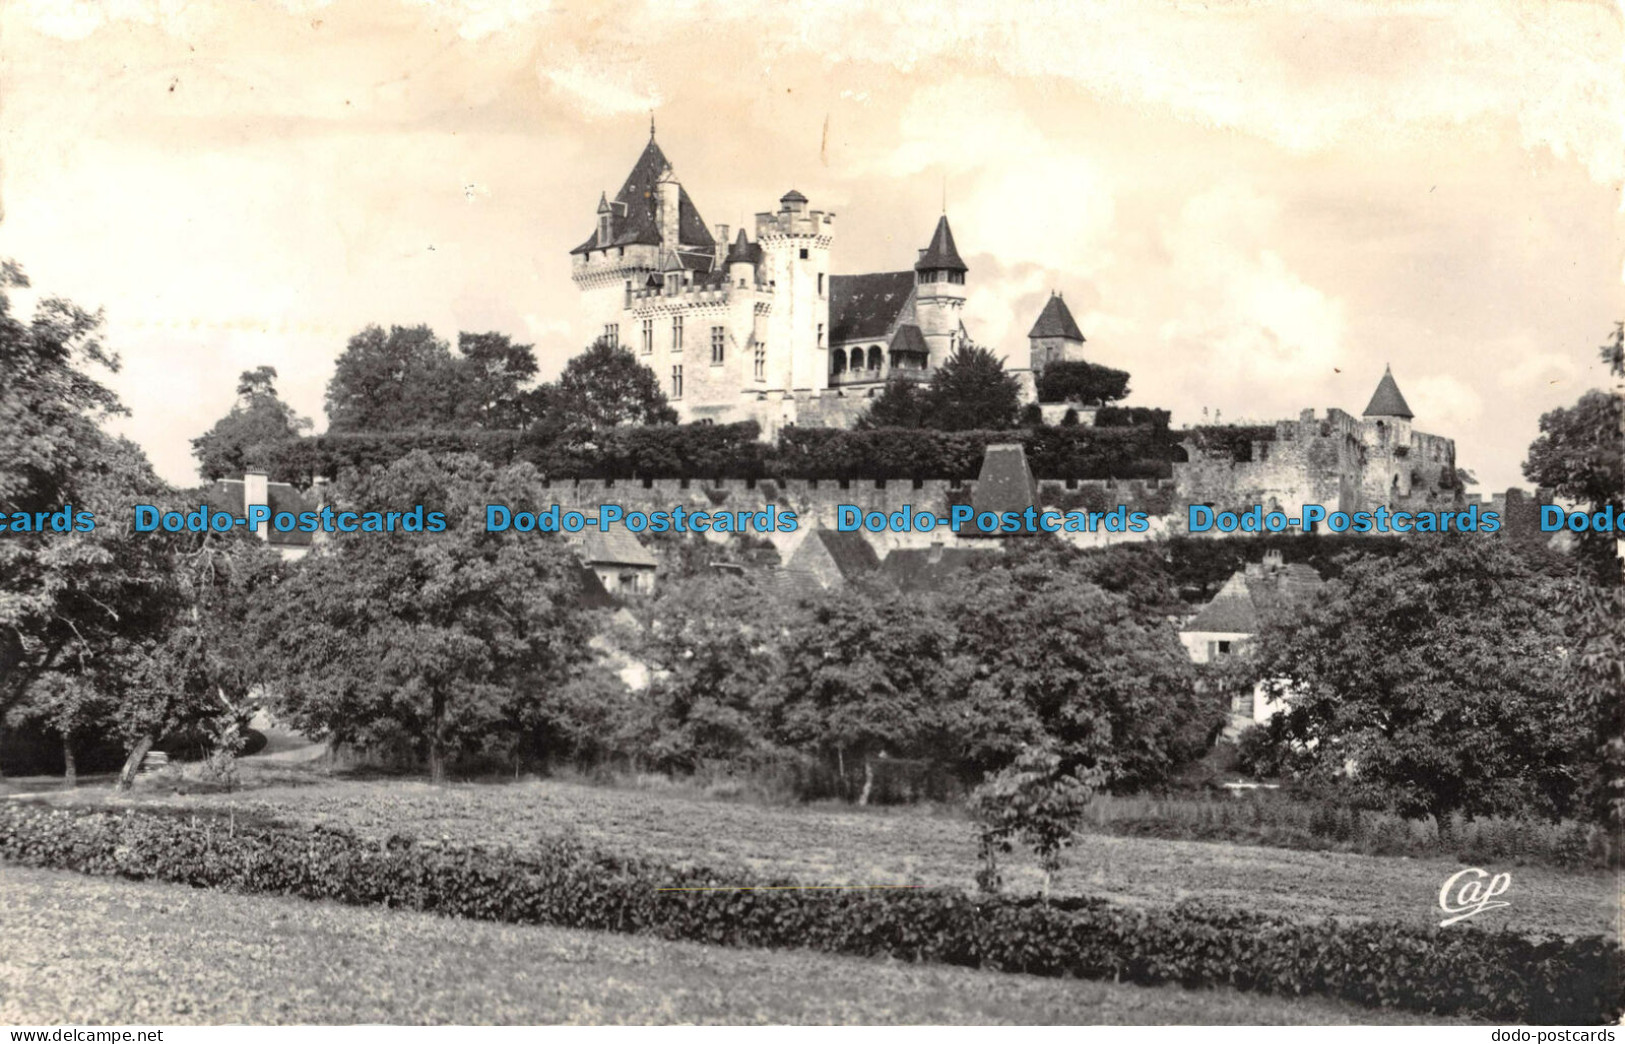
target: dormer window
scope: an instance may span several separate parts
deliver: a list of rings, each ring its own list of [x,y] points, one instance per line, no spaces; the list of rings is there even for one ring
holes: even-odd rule
[[[611,217],[608,213],[600,215],[599,221],[599,241],[600,245],[607,246],[611,239]]]

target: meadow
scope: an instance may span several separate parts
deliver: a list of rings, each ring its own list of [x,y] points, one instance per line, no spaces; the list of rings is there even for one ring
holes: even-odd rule
[[[282,766],[249,770],[248,786],[233,793],[179,794],[149,784],[122,798],[100,788],[56,794],[52,803],[152,806],[242,817],[245,821],[339,827],[379,839],[398,834],[470,844],[524,848],[544,838],[570,835],[595,848],[673,864],[744,868],[815,885],[916,884],[973,888],[977,865],[974,826],[957,811],[919,807],[773,806],[719,800],[673,786],[615,787],[551,780],[433,786],[411,779],[350,779],[328,776],[313,766]],[[1165,906],[1196,898],[1246,910],[1312,920],[1330,916],[1437,924],[1439,888],[1463,864],[1450,860],[1281,849],[1264,846],[1085,833],[1067,853],[1055,887],[1060,894],[1090,894],[1128,905]],[[1485,929],[1505,927],[1532,935],[1598,935],[1618,931],[1619,877],[1610,871],[1514,867],[1509,907],[1476,918]],[[1031,859],[1018,855],[1006,866],[1007,889],[1036,893],[1043,877]]]
[[[465,921],[412,912],[243,895],[0,865],[0,1024],[45,1024],[776,1024],[1441,1024],[1452,1020],[1364,1008],[1319,998],[1280,998],[1221,989],[1193,990],[1056,979],[789,951],[734,949],[607,933]]]

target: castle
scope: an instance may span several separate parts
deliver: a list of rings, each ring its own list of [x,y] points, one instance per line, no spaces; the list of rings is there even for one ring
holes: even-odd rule
[[[836,214],[814,208],[794,189],[780,197],[778,210],[756,213],[753,238],[746,230],[707,226],[657,143],[652,122],[649,141],[615,198],[601,193],[592,235],[572,251],[572,275],[590,322],[605,340],[628,349],[653,371],[684,422],[757,421],[764,440],[773,441],[784,426],[848,427],[892,378],[925,381],[968,337],[962,318],[969,271],[944,214],[909,270],[848,275],[830,272]],[[1414,430],[1412,413],[1389,370],[1360,418],[1335,408],[1262,427],[1189,428],[1174,453],[1172,499],[1180,506],[1201,502],[1225,509],[1258,504],[1295,510],[1311,503],[1351,511],[1381,506],[1442,506],[1464,499],[1452,440]],[[1029,332],[1026,349],[1009,369],[1032,402],[1042,370],[1051,363],[1083,361],[1084,336],[1062,297],[1052,293]],[[1055,423],[1074,405],[1081,424],[1093,424],[1097,408],[1080,404],[1050,404],[1041,411],[1045,423]]]
[[[1361,417],[1331,407],[1318,419],[1312,409],[1303,410],[1297,420],[1282,420],[1269,427],[1220,429],[1243,437],[1209,442],[1202,437],[1215,429],[1192,429],[1176,451],[1173,473],[1182,503],[1206,503],[1223,510],[1257,504],[1294,511],[1309,503],[1349,512],[1379,507],[1445,508],[1463,497],[1453,440],[1413,429],[1414,416],[1390,370],[1386,370]]]
[[[756,420],[770,441],[784,425],[850,426],[891,378],[926,380],[968,337],[961,318],[968,274],[945,214],[909,270],[845,275],[830,272],[836,214],[810,207],[808,198],[793,189],[780,198],[778,211],[756,213],[753,239],[742,227],[730,242],[728,225],[707,226],[657,143],[651,126],[650,140],[615,198],[601,194],[593,235],[572,251],[572,273],[589,320],[602,338],[631,350],[654,371],[683,422]],[[1084,338],[1062,300],[1054,296],[1032,330],[1033,360],[1076,358]],[[1026,360],[1018,359],[1011,371],[1031,399],[1035,381]]]

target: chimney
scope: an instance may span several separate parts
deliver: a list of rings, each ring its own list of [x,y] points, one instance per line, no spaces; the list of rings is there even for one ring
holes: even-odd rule
[[[243,481],[244,493],[244,517],[255,506],[269,506],[268,493],[268,474],[257,471],[245,472]],[[268,520],[257,528],[257,532],[262,540],[268,540],[270,527]]]
[[[668,249],[675,250],[680,244],[680,210],[681,188],[674,175],[669,170],[666,176],[658,183],[656,200],[657,206],[657,221],[663,245]]]
[[[721,268],[725,263],[729,248],[729,239],[730,227],[726,224],[717,224],[715,233],[714,270]]]

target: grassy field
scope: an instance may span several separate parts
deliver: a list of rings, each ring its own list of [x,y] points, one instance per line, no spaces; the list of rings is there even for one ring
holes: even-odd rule
[[[407,912],[238,895],[0,866],[0,1024],[324,1024],[785,1023],[1304,1024],[1441,1022],[1316,999],[1288,999],[1221,991],[1105,984],[777,951],[736,950],[582,931],[476,923]]]
[[[973,828],[964,817],[914,808],[775,807],[711,800],[677,789],[621,789],[552,781],[434,786],[414,780],[335,780],[307,767],[249,771],[250,788],[233,794],[179,796],[150,790],[114,800],[103,787],[54,798],[75,803],[156,804],[181,808],[225,810],[302,825],[327,824],[382,838],[392,833],[522,848],[542,837],[571,832],[590,845],[667,862],[744,867],[813,884],[947,884],[971,889],[976,868]],[[1095,894],[1128,904],[1169,904],[1193,898],[1307,919],[1334,915],[1436,924],[1439,887],[1461,865],[1448,861],[1301,851],[1217,843],[1085,835],[1067,855],[1057,890]],[[1618,879],[1614,874],[1527,867],[1514,870],[1509,907],[1485,913],[1476,920],[1485,928],[1508,926],[1531,933],[1572,935],[1614,933],[1619,907]],[[1005,875],[1015,891],[1038,889],[1041,875],[1030,861],[1018,858]]]

